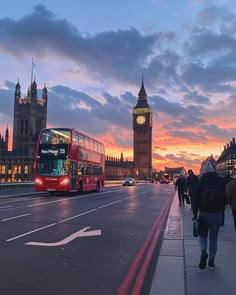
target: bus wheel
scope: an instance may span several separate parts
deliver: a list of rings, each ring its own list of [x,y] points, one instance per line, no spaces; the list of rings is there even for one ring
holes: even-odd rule
[[[97,192],[101,191],[100,190],[100,182],[97,182],[96,189]]]
[[[81,193],[83,192],[83,187],[82,182],[79,183],[78,192]]]

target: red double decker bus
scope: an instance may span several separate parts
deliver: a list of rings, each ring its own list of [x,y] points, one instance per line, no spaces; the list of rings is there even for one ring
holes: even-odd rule
[[[38,141],[36,153],[35,168],[35,191],[48,191],[50,195],[59,192],[79,192],[95,190],[98,191],[104,186],[105,172],[105,155],[103,143],[80,131],[73,128],[49,128],[41,130]]]

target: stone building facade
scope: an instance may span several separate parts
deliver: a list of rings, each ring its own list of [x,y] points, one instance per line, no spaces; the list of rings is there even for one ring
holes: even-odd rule
[[[234,178],[236,177],[236,144],[235,137],[233,137],[225,146],[224,144],[224,148],[220,156],[216,162],[216,170],[220,176],[224,176],[227,174],[228,174]]]
[[[29,88],[26,96],[21,97],[21,87],[18,81],[15,87],[14,104],[13,140],[13,144],[12,151],[9,151],[8,146],[9,136],[8,127],[6,130],[5,140],[1,139],[0,150],[0,182],[28,181],[32,181],[34,178],[34,173],[33,168],[38,136],[41,129],[46,127],[47,119],[47,105],[48,97],[46,85],[43,86],[42,95],[39,99],[37,93],[37,85],[35,79],[34,79]]]

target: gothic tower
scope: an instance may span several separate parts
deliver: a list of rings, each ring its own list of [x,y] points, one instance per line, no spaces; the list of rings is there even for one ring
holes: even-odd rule
[[[152,112],[147,100],[147,95],[145,90],[143,78],[142,77],[142,82],[140,90],[138,94],[138,98],[137,103],[133,110],[133,136],[134,158],[134,163],[135,177],[140,179],[151,178],[152,172]]]
[[[38,136],[41,129],[46,127],[47,117],[47,91],[46,86],[44,86],[41,98],[37,98],[37,85],[35,79],[34,79],[29,88],[27,94],[28,95],[21,99],[21,87],[18,79],[15,89],[14,112],[13,135],[13,151],[17,156],[29,158],[34,158],[36,149]]]
[[[0,133],[0,155],[3,152],[7,152],[8,150],[9,138],[9,134],[8,125],[5,132],[5,140],[4,138]]]

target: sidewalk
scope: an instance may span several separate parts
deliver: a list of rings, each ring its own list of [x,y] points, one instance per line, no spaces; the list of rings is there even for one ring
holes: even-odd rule
[[[225,225],[221,227],[218,239],[218,249],[215,262],[216,266],[215,270],[209,270],[209,267],[201,271],[198,266],[200,255],[200,248],[198,242],[198,238],[194,238],[192,234],[192,212],[189,204],[179,208],[177,194],[175,196],[170,210],[160,254],[156,268],[150,293],[149,295],[206,295],[210,294],[219,295],[225,294],[230,295],[236,295],[235,285],[236,275],[236,257],[235,253],[236,249],[236,235],[230,208],[226,208],[225,213]]]

